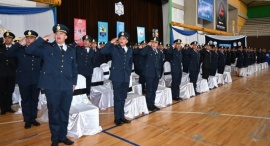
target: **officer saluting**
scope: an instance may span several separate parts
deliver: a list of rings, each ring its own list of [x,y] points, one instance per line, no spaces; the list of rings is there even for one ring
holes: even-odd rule
[[[37,111],[38,99],[40,91],[40,90],[37,86],[40,72],[41,68],[41,59],[34,56],[31,56],[27,54],[25,50],[31,43],[35,41],[37,36],[38,36],[38,33],[32,30],[28,30],[24,32],[24,34],[26,38],[26,45],[24,46],[21,45],[22,40],[20,40],[20,43],[17,43],[10,48],[7,52],[7,56],[10,57],[16,57],[18,61],[18,64],[16,78],[16,83],[19,85],[20,93],[22,100],[21,102],[22,110],[23,115],[25,124],[24,128],[26,129],[31,128],[31,123],[35,126],[39,126],[41,124],[40,123],[36,121],[37,115]]]
[[[15,37],[15,35],[11,32],[5,32],[3,35],[5,39],[5,43],[4,44],[0,44],[0,101],[1,115],[7,114],[5,113],[7,112],[14,113],[15,111],[11,109],[12,101],[12,95],[14,91],[15,85],[16,64],[16,59],[8,57],[5,56],[7,50],[9,50],[12,45],[12,42]]]
[[[63,142],[64,144],[69,145],[75,143],[66,137],[67,133],[67,129],[69,116],[69,112],[71,104],[74,89],[77,82],[77,75],[76,54],[75,49],[69,45],[65,44],[65,40],[67,39],[67,35],[69,31],[67,27],[61,24],[57,24],[52,28],[54,33],[38,39],[29,46],[26,50],[27,53],[40,57],[44,62],[40,75],[38,87],[45,90],[45,94],[47,99],[48,112],[49,116],[49,123],[51,134],[52,146],[57,146],[59,142]],[[45,41],[54,35],[55,42],[51,43]]]
[[[178,39],[174,41],[174,48],[175,49],[171,48],[166,52],[172,55],[171,65],[172,83],[171,88],[173,100],[179,101],[180,99],[179,95],[180,91],[180,87],[182,76],[182,60],[183,56],[181,50],[182,50],[181,43],[182,42],[181,39]]]
[[[145,67],[144,74],[146,81],[146,96],[147,106],[149,110],[154,111],[160,110],[159,108],[155,106],[154,101],[155,103],[156,91],[158,87],[159,79],[160,79],[162,75],[163,55],[159,50],[157,50],[159,40],[160,39],[156,37],[152,37],[150,41],[146,47],[144,47],[140,53],[141,53],[141,55],[145,57]]]
[[[115,117],[114,123],[118,126],[120,126],[125,123],[130,123],[130,121],[125,119],[124,114],[124,109],[125,99],[127,98],[127,94],[129,87],[130,76],[132,71],[132,59],[133,51],[131,48],[127,47],[127,44],[130,38],[129,34],[125,32],[121,32],[118,34],[118,38],[113,39],[109,42],[101,49],[100,50],[101,54],[110,54],[112,58],[111,72],[110,77],[109,79],[112,80],[113,87],[114,93],[114,119]],[[119,39],[119,45],[114,45],[114,44],[117,40],[118,39]]]

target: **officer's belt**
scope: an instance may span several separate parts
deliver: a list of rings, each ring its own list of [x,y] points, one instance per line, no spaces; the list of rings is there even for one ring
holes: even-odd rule
[[[98,82],[93,82],[92,81],[91,86],[96,86],[103,85],[105,83],[102,81]]]
[[[107,72],[103,72],[103,75],[109,75],[109,71]]]
[[[164,75],[170,75],[172,73],[170,72],[164,72]]]
[[[73,95],[74,96],[78,95],[87,94],[87,89],[85,88],[81,89],[78,89],[74,90]],[[41,94],[45,94],[45,90],[41,90]]]

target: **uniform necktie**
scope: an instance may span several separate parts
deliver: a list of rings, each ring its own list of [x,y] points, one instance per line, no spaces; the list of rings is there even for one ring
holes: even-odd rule
[[[63,46],[60,46],[61,52],[64,53],[65,51],[63,48]]]

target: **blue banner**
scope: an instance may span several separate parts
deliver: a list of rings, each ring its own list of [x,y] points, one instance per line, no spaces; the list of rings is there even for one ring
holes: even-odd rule
[[[108,42],[108,22],[104,22],[98,21],[98,42]]]
[[[211,22],[213,21],[213,13],[214,9],[213,4],[213,0],[198,0],[198,16],[199,18],[207,20]]]
[[[146,41],[145,38],[145,27],[137,27],[137,35],[138,43],[141,43],[142,41]]]
[[[121,32],[124,32],[125,31],[125,27],[124,22],[121,22],[117,21],[116,35],[117,38],[119,36],[117,35]]]

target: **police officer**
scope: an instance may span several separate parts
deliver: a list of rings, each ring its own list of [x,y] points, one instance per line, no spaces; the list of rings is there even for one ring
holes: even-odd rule
[[[24,128],[26,129],[31,128],[31,123],[35,126],[39,126],[41,124],[40,123],[36,121],[37,115],[37,111],[38,99],[40,91],[40,90],[37,86],[40,72],[41,68],[41,59],[34,56],[31,56],[27,54],[25,50],[31,43],[35,41],[37,36],[38,36],[38,33],[32,30],[28,30],[24,32],[24,33],[26,41],[26,45],[25,46],[21,45],[22,41],[22,40],[11,47],[7,52],[7,56],[10,57],[16,57],[18,61],[17,73],[16,76],[16,82],[19,86],[19,89],[22,100],[21,102],[22,110],[23,115],[25,124]]]
[[[218,65],[218,50],[217,45],[212,45],[212,49],[213,48],[211,52],[211,63],[210,74],[211,76],[215,76],[217,71]]]
[[[94,53],[92,59],[92,64],[93,68],[98,67],[100,67],[101,63],[100,62],[100,49],[98,49],[97,44],[97,43],[96,39],[92,39],[91,44],[91,49],[92,49]]]
[[[226,53],[226,65],[231,66],[231,48],[228,47]]]
[[[236,52],[237,61],[236,66],[238,69],[238,73],[237,71],[239,78],[240,76],[241,68],[243,68],[244,57],[243,50],[242,46],[241,45],[238,49],[237,54]]]
[[[91,88],[91,82],[93,71],[92,59],[94,52],[91,48],[90,50],[91,41],[91,37],[89,35],[85,35],[82,37],[83,43],[83,47],[78,46],[74,47],[76,48],[76,54],[78,74],[79,74],[83,75],[86,79],[86,84],[87,96],[91,95],[90,94]]]
[[[167,62],[171,62],[172,54],[166,53],[166,51],[172,46],[170,44],[166,44],[166,49],[164,51],[164,55],[165,59],[164,62],[169,61]]]
[[[182,48],[181,43],[182,42],[181,39],[176,39],[174,42],[174,48],[169,48],[171,49],[167,50],[167,53],[172,54],[171,67],[172,82],[171,87],[172,96],[173,100],[179,101],[180,99],[179,92],[180,94],[180,87],[182,76],[182,59],[183,57],[181,51]]]
[[[7,112],[14,113],[15,111],[11,108],[12,102],[12,95],[14,91],[15,85],[16,65],[17,65],[16,60],[16,59],[8,57],[5,56],[6,52],[9,50],[12,45],[12,42],[15,37],[15,35],[11,32],[5,32],[3,35],[3,36],[5,40],[4,44],[1,44],[0,47],[0,103],[1,115],[7,114],[5,113]]]
[[[189,59],[187,54],[189,49],[189,44],[185,44],[184,48],[182,49],[183,61],[182,60],[183,68],[183,72],[188,73],[188,66],[189,62],[188,61]]]
[[[190,82],[194,83],[193,84],[194,90],[196,95],[200,94],[196,91],[196,85],[200,69],[200,54],[197,49],[197,47],[198,43],[195,41],[190,44],[191,45],[191,49],[189,49],[186,55],[187,55],[189,59],[188,62],[189,62],[188,67]]]
[[[39,56],[44,62],[40,75],[38,86],[39,88],[44,89],[47,100],[47,104],[49,117],[49,125],[51,133],[52,146],[57,146],[59,142],[63,142],[64,144],[69,145],[75,143],[66,137],[67,133],[67,129],[69,117],[69,112],[73,95],[74,90],[77,82],[77,75],[76,52],[74,48],[66,44],[65,41],[69,32],[69,30],[66,26],[61,24],[58,24],[53,27],[53,33],[49,35],[44,36],[43,38],[39,38],[26,48],[26,52],[32,55]],[[46,42],[46,40],[53,36],[54,35],[55,41],[52,43]]]
[[[109,79],[112,81],[114,93],[114,118],[115,118],[114,122],[116,126],[120,126],[125,123],[130,123],[130,121],[124,118],[124,108],[125,100],[127,97],[127,95],[129,87],[130,76],[132,71],[132,60],[133,50],[129,47],[127,47],[127,44],[130,38],[129,34],[126,32],[121,32],[118,34],[118,38],[113,39],[109,42],[100,50],[101,54],[110,54],[112,58],[111,72],[110,77]],[[119,39],[119,45],[114,45],[114,44],[117,40],[118,39]]]
[[[200,51],[200,56],[201,54],[200,61],[202,64],[202,78],[206,79],[207,81],[208,79],[210,74],[211,66],[211,54],[210,50],[212,49],[210,45],[210,43],[208,43],[204,46],[206,47]]]
[[[150,41],[146,47],[144,47],[140,53],[141,53],[141,55],[145,57],[145,67],[144,74],[146,81],[146,98],[148,110],[155,111],[159,110],[159,108],[155,106],[154,102],[155,102],[156,93],[159,81],[162,75],[162,71],[163,61],[162,55],[164,55],[158,50],[158,46],[159,38],[157,37],[153,37]]]
[[[225,67],[226,63],[226,57],[224,53],[224,47],[223,46],[219,48],[218,61],[218,72],[219,74],[223,74],[224,72]]]

